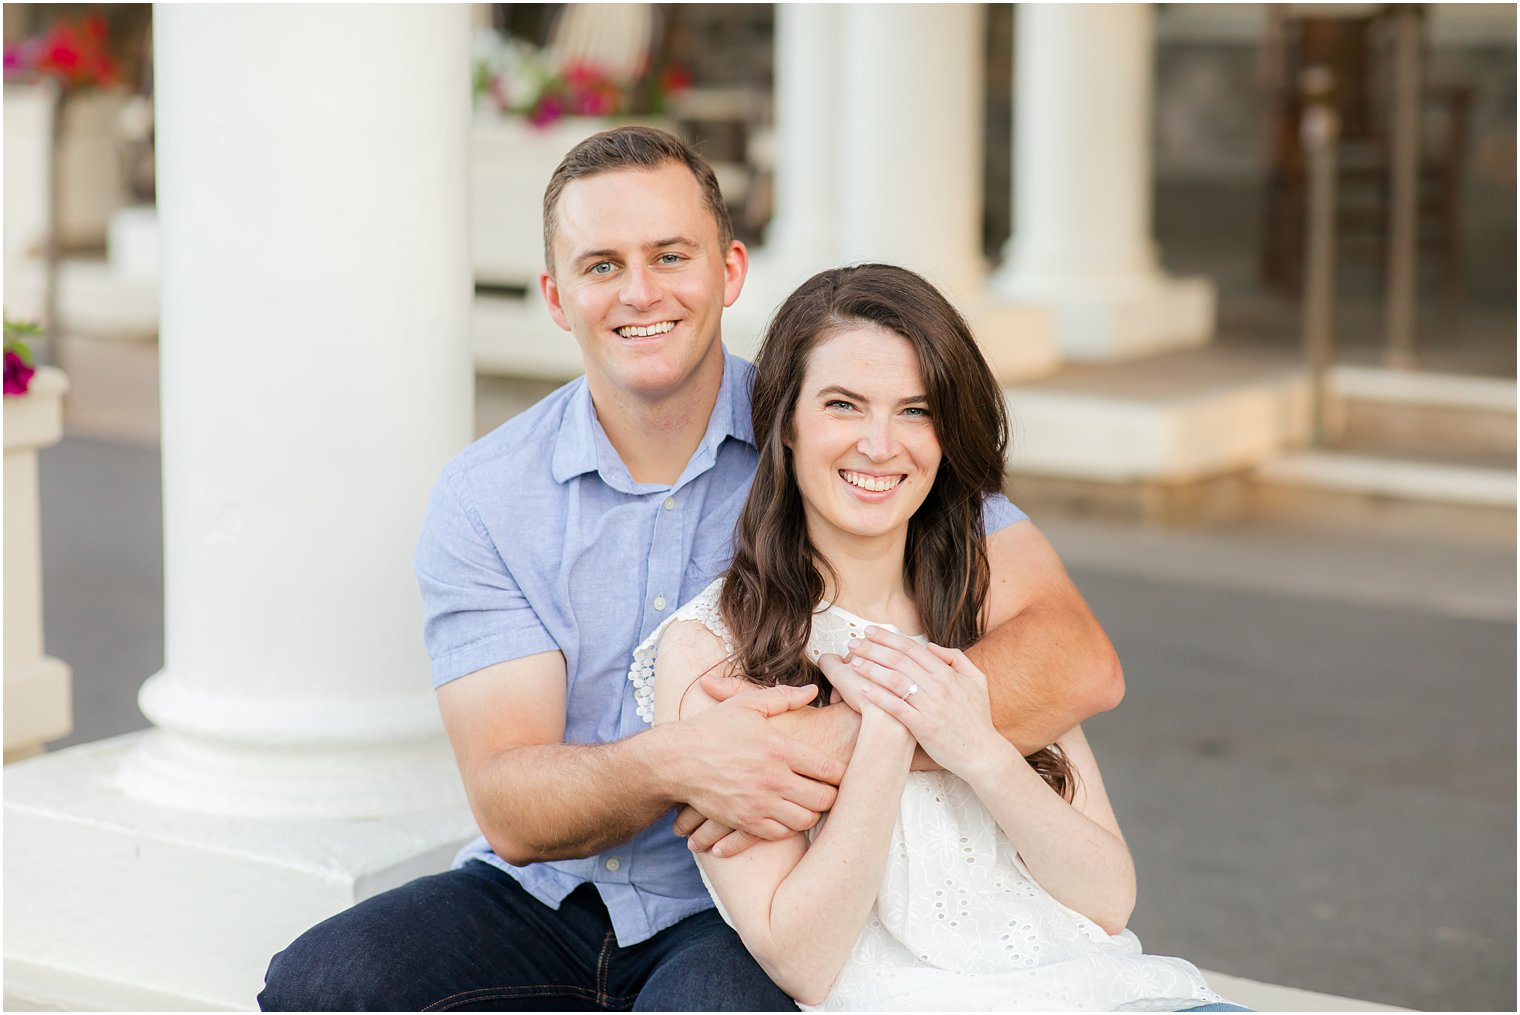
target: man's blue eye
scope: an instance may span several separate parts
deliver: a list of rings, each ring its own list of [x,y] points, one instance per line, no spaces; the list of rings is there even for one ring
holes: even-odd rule
[[[605,274],[612,269],[612,265],[608,262],[599,262],[593,265],[588,269],[590,273],[599,274]]]
[[[669,264],[678,263],[681,259],[679,254],[668,253],[660,256],[659,260],[663,263]]]

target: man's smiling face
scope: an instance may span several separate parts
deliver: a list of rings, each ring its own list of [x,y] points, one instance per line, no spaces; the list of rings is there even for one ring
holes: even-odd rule
[[[721,314],[740,294],[747,266],[746,250],[736,240],[725,250],[696,178],[686,166],[674,162],[651,169],[618,169],[568,182],[558,200],[553,272],[540,275],[540,287],[554,321],[577,337],[592,393],[655,405],[678,396],[706,369],[721,373]]]

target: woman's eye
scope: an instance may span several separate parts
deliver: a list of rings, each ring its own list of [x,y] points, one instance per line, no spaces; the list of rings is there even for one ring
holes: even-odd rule
[[[831,411],[848,411],[854,408],[853,404],[846,400],[831,400],[825,403],[825,408]]]
[[[911,418],[920,419],[926,419],[930,418],[930,411],[925,407],[909,407],[904,410],[904,414]]]

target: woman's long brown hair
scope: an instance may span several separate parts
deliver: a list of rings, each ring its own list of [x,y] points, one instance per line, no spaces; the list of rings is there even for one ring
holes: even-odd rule
[[[983,635],[990,578],[982,514],[984,497],[1002,490],[1008,432],[1003,396],[964,319],[930,283],[908,269],[884,264],[866,264],[820,272],[795,291],[774,314],[757,359],[751,412],[759,456],[754,482],[736,528],[734,557],[721,591],[720,611],[732,634],[738,668],[757,685],[819,685],[819,704],[828,701],[830,683],[805,654],[813,617],[826,591],[821,567],[830,567],[810,542],[789,448],[797,403],[811,351],[820,343],[848,328],[872,325],[908,339],[916,351],[930,414],[942,452],[941,466],[926,499],[908,523],[903,574],[929,640],[944,647],[967,648]],[[1029,756],[1030,765],[1060,794],[1070,800],[1076,785],[1069,762],[1054,745]]]

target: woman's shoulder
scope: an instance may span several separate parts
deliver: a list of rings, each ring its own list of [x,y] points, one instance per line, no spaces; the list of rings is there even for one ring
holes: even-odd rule
[[[726,644],[732,641],[721,615],[720,602],[724,581],[721,575],[695,596],[677,609],[663,626],[667,636],[672,628],[679,627],[689,631],[699,626]]]
[[[720,577],[674,612],[635,651],[629,675],[634,691],[638,715],[651,724],[655,718],[656,687],[678,680],[688,685],[694,677],[722,663],[734,653],[731,638],[721,618],[719,604],[722,582]]]

